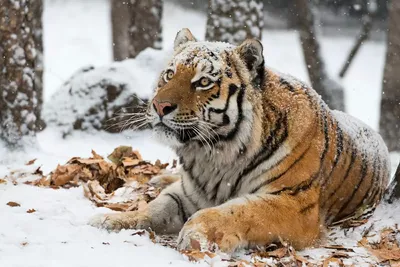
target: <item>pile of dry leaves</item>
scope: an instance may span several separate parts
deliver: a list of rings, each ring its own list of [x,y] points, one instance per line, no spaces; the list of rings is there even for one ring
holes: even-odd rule
[[[118,211],[129,211],[143,208],[147,203],[157,197],[162,189],[162,187],[157,187],[149,184],[150,179],[155,176],[164,174],[169,163],[163,164],[158,160],[153,164],[144,160],[138,151],[134,151],[132,147],[122,146],[117,148],[105,159],[92,150],[92,157],[88,158],[73,157],[64,165],[58,165],[56,169],[45,177],[38,168],[34,173],[43,176],[37,180],[25,182],[34,186],[49,187],[56,189],[61,187],[66,188],[76,187],[80,185],[83,186],[85,196],[92,201],[98,206],[103,206]],[[170,183],[178,179],[174,176],[165,175],[165,179]],[[176,167],[175,161],[172,168]]]

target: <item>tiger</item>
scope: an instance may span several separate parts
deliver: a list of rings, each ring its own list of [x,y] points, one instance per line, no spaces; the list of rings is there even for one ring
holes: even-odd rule
[[[390,169],[389,152],[380,135],[359,120],[339,111],[331,110],[316,92],[304,82],[266,66],[261,42],[255,39],[248,39],[238,46],[222,42],[197,41],[189,29],[181,29],[175,38],[172,58],[160,75],[155,92],[144,113],[143,118],[150,127],[155,138],[173,149],[179,158],[181,179],[166,187],[156,199],[149,203],[145,210],[95,215],[90,221],[90,225],[112,231],[118,231],[122,229],[150,229],[160,234],[177,234],[177,246],[179,250],[195,249],[208,250],[213,248],[230,253],[238,249],[271,244],[284,240],[298,250],[318,245],[328,226],[347,219],[371,214],[382,198],[389,181]]]

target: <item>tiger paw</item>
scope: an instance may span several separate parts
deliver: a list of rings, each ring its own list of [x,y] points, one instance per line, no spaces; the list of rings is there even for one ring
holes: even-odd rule
[[[144,215],[137,212],[125,212],[123,213],[99,214],[94,216],[90,219],[88,224],[94,227],[100,228],[101,229],[105,229],[109,231],[115,231],[117,232],[123,229],[145,229],[150,228],[150,225],[148,217]]]
[[[236,229],[232,225],[228,226],[226,222],[222,221],[222,217],[215,216],[215,210],[211,213],[201,211],[199,215],[189,220],[180,231],[178,239],[178,250],[186,250],[190,249],[214,251],[219,250],[230,253],[245,244]]]

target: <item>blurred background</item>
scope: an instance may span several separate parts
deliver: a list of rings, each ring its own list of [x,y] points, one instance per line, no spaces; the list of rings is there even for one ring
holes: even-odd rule
[[[301,79],[314,87],[331,108],[343,110],[360,119],[382,134],[391,151],[400,151],[400,79],[400,0],[252,0],[247,1],[235,0],[84,0],[2,0],[0,4],[0,64],[4,71],[0,75],[0,84],[3,96],[0,100],[1,139],[9,147],[18,147],[22,138],[49,129],[65,138],[77,131],[93,133],[97,131],[122,132],[124,116],[115,116],[141,106],[151,96],[156,78],[171,54],[174,36],[182,28],[189,28],[198,40],[222,41],[239,44],[247,38],[257,38],[262,41],[267,66]]]

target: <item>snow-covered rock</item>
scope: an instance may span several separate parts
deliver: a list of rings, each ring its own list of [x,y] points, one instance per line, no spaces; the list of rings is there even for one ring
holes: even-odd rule
[[[73,74],[53,95],[49,101],[44,105],[43,112],[43,117],[47,124],[58,126],[63,135],[68,135],[73,130],[84,130],[86,131],[103,129],[112,132],[119,131],[121,127],[112,125],[121,121],[121,117],[115,118],[116,114],[136,112],[146,101],[152,95],[159,72],[164,65],[166,52],[148,48],[141,53],[134,59],[128,59],[121,62],[115,62],[108,66],[96,68],[92,66],[88,66],[80,69]]]

